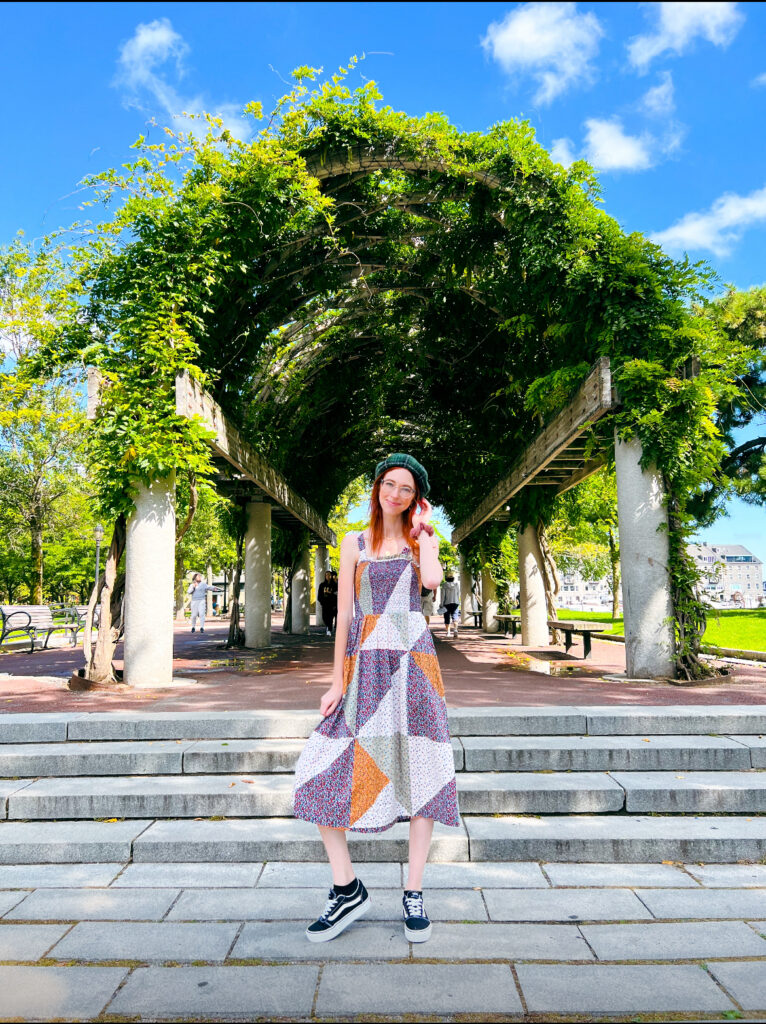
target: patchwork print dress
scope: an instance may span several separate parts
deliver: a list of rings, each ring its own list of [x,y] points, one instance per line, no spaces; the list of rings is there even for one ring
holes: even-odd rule
[[[295,768],[294,813],[297,818],[327,826],[362,832],[379,832],[418,815],[456,827],[459,823],[454,764],[442,680],[431,633],[420,610],[420,572],[408,546],[397,555],[371,559],[359,534],[360,555],[355,574],[355,607],[347,644],[344,668],[344,695],[337,709],[318,726],[307,742]]]

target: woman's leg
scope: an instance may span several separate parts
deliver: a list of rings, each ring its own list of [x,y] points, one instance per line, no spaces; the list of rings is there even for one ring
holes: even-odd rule
[[[415,817],[410,820],[409,839],[409,854],[408,877],[405,889],[418,891],[422,891],[423,875],[429,851],[434,823],[432,819],[420,817]]]
[[[331,867],[333,883],[339,885],[348,885],[354,880],[355,874],[349,853],[346,838],[346,833],[344,829],[332,828],[319,825],[319,830],[328,858]]]

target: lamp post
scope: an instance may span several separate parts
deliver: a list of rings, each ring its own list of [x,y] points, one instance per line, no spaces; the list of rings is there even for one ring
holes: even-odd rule
[[[96,589],[98,587],[100,572],[100,551],[101,545],[104,535],[104,528],[99,522],[94,529],[94,538],[96,545],[95,581]]]

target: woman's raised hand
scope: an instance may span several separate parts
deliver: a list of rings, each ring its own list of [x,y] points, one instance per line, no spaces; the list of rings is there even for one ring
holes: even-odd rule
[[[336,710],[342,697],[342,690],[332,687],[324,693],[320,701],[320,714],[326,718]]]

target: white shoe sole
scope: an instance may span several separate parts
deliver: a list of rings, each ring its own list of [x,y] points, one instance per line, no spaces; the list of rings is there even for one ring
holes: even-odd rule
[[[417,943],[420,942],[424,942],[431,938],[432,926],[430,923],[426,929],[414,930],[408,928],[406,924],[404,924],[404,931],[405,937],[408,941]]]
[[[351,924],[367,913],[371,906],[371,900],[368,894],[367,899],[353,910],[340,921],[331,927],[321,932],[316,933],[306,930],[306,937],[309,941],[315,943],[329,941],[333,939],[339,935]]]

